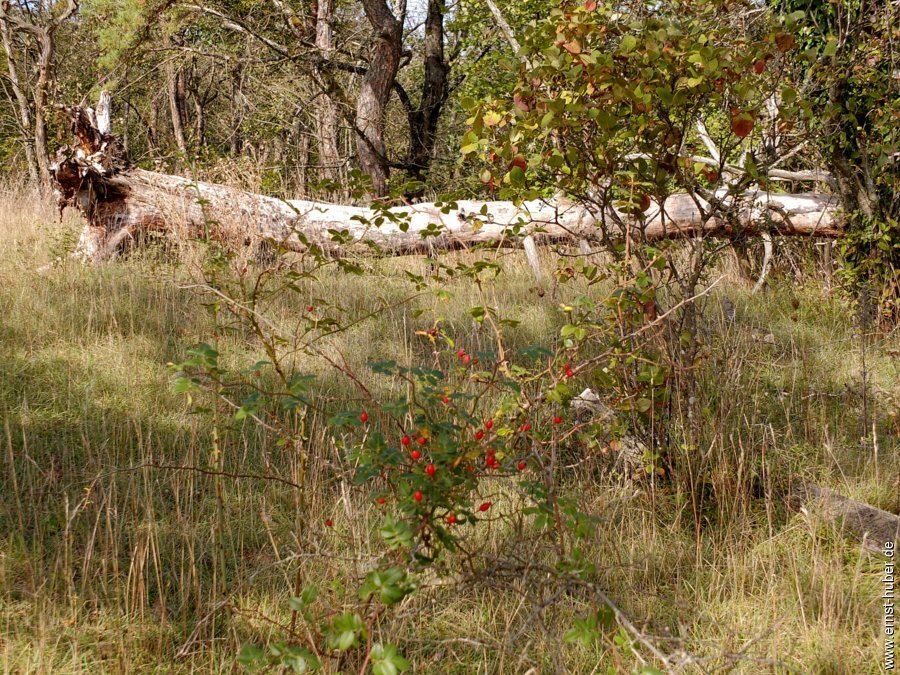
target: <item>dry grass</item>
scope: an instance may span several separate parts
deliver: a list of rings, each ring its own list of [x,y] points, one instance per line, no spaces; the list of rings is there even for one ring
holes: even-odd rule
[[[309,491],[302,514],[290,488],[257,480],[219,481],[193,472],[132,469],[149,461],[200,466],[208,463],[213,444],[207,419],[192,415],[170,390],[166,365],[212,332],[211,320],[196,294],[178,286],[187,273],[177,265],[143,257],[90,269],[64,259],[79,226],[20,193],[0,196],[0,533],[0,662],[5,672],[230,672],[239,644],[271,635],[271,620],[284,619],[297,564],[309,582],[351,581],[375,550],[371,534],[379,514],[338,480],[341,458],[327,441],[322,419],[308,419]],[[859,441],[862,385],[859,333],[848,313],[812,274],[804,286],[776,278],[765,296],[752,296],[736,281],[720,289],[737,305],[737,322],[725,322],[716,297],[707,302],[709,355],[700,382],[707,406],[696,446],[684,448],[678,461],[703,477],[701,483],[676,482],[651,494],[601,484],[588,476],[572,476],[569,487],[604,524],[586,552],[608,594],[656,635],[671,635],[671,646],[705,657],[702,668],[746,672],[879,673],[881,660],[879,561],[832,531],[785,511],[774,486],[799,474],[897,512],[897,381],[897,337],[872,337],[867,348],[867,389],[880,445],[879,459]],[[589,672],[634,668],[634,660],[608,662],[602,652],[561,644],[561,632],[589,605],[575,595],[550,613],[544,631],[527,626],[531,598],[514,580],[501,586],[485,582],[419,592],[381,626],[386,639],[402,645],[416,672],[448,673]],[[488,342],[467,317],[478,293],[468,282],[457,282],[448,301],[429,296],[416,301],[419,317],[406,304],[336,337],[331,344],[358,366],[370,357],[424,358],[428,353],[410,336],[441,316],[475,349]],[[559,333],[558,297],[535,295],[524,262],[512,254],[495,290],[498,306],[522,322],[511,340],[520,347]],[[356,313],[410,293],[395,269],[403,264],[425,271],[425,261],[374,262],[367,276],[333,275],[309,283],[309,295]],[[223,435],[226,466],[296,476],[296,458],[277,452],[263,435],[248,426]],[[514,548],[509,527],[495,523],[479,534],[490,551]],[[303,366],[323,373],[322,386],[337,397],[349,395],[345,384],[311,361]],[[223,339],[222,352],[251,355],[255,347],[240,333]],[[315,530],[314,544],[297,545],[300,528]],[[272,310],[287,318],[302,308],[285,303]],[[43,273],[37,268],[61,256],[62,263]],[[326,514],[336,521],[332,531],[319,527]]]

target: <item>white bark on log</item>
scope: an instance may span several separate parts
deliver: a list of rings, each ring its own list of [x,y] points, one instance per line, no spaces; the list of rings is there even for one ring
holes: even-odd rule
[[[113,255],[120,242],[143,231],[182,228],[196,236],[208,232],[257,236],[292,250],[302,250],[311,244],[335,255],[374,244],[388,254],[402,255],[463,248],[479,244],[520,245],[522,236],[530,235],[537,241],[600,240],[596,217],[581,206],[560,201],[530,201],[517,206],[510,202],[457,201],[456,208],[446,213],[431,202],[392,208],[384,212],[368,208],[298,200],[280,200],[227,187],[139,169],[131,169],[97,180],[80,181],[80,187],[64,198],[83,212],[89,223],[79,253],[95,261]],[[742,234],[764,232],[768,218],[779,235],[839,236],[842,227],[833,197],[816,194],[781,195],[761,193],[752,198],[739,215]],[[736,234],[734,226],[717,216],[702,224],[700,212],[690,195],[675,195],[665,203],[665,220],[656,206],[643,226],[628,215],[618,214],[628,225],[649,241],[698,235],[725,236]],[[345,231],[352,243],[335,243],[333,233]],[[63,179],[60,167],[56,167],[57,184]]]
[[[653,240],[697,236],[727,236],[764,233],[831,237],[840,236],[843,224],[835,197],[822,194],[780,194],[760,192],[743,196],[730,210],[727,220],[723,214],[705,217],[697,203],[710,213],[716,211],[700,198],[686,194],[672,195],[663,206],[653,203],[642,219],[615,209],[599,215],[561,198],[521,203],[459,200],[451,210],[428,202],[382,210],[301,200],[281,200],[228,187],[130,167],[120,156],[116,137],[98,132],[82,109],[69,109],[79,144],[61,151],[52,169],[60,206],[75,206],[89,221],[77,254],[95,261],[113,256],[124,242],[142,232],[180,230],[194,236],[210,235],[223,238],[258,237],[295,251],[315,246],[332,255],[358,250],[398,255],[465,248],[475,245],[521,246],[523,237],[532,237],[536,243],[601,241],[604,230],[611,239]],[[722,193],[716,197],[727,204],[732,198]]]

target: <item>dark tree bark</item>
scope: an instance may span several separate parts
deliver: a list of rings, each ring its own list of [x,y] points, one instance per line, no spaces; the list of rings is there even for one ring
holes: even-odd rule
[[[357,154],[361,169],[371,178],[373,192],[380,196],[386,194],[390,168],[384,141],[385,112],[393,89],[401,58],[403,31],[402,21],[395,16],[385,0],[361,0],[367,18],[375,33],[375,44],[371,52],[368,68],[364,76],[356,107]]]
[[[231,72],[231,129],[230,142],[232,155],[237,156],[243,152],[243,135],[241,129],[243,122],[245,107],[245,103],[243,91],[244,79],[244,71],[243,64],[238,60]]]
[[[184,130],[184,89],[179,72],[174,61],[174,55],[171,50],[173,42],[161,20],[160,27],[163,37],[163,43],[168,51],[164,62],[169,110],[174,140],[183,161],[187,154],[187,145]]]
[[[418,106],[410,110],[408,117],[410,135],[408,164],[414,178],[422,180],[429,168],[433,159],[439,120],[449,93],[448,80],[449,69],[445,60],[444,49],[444,24],[443,3],[439,0],[429,0],[425,26],[424,61],[424,73],[420,101]]]

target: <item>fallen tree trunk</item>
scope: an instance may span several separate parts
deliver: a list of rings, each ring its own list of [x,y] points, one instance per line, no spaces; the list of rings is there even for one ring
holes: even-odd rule
[[[255,236],[291,250],[304,250],[313,245],[331,254],[374,249],[382,254],[400,255],[465,248],[478,244],[519,245],[528,234],[537,242],[597,241],[607,237],[648,241],[700,235],[725,236],[771,232],[776,234],[834,237],[841,234],[842,222],[834,197],[822,194],[778,194],[761,192],[742,197],[726,218],[724,214],[705,216],[701,210],[714,211],[703,199],[687,194],[672,195],[662,206],[653,203],[642,219],[615,209],[599,214],[562,199],[526,202],[518,206],[510,202],[457,201],[450,209],[427,203],[383,209],[358,207],[297,200],[281,200],[228,187],[130,167],[113,135],[98,130],[109,126],[81,108],[68,108],[78,145],[61,150],[51,170],[60,207],[75,206],[88,221],[76,254],[95,262],[112,256],[131,239],[146,231],[175,231],[182,227],[187,234],[244,239]]]
[[[895,547],[900,541],[900,517],[894,514],[844,496],[830,489],[811,484],[805,484],[794,489],[790,495],[789,504],[796,510],[801,510],[816,520],[834,525],[844,534],[860,541],[864,549],[876,553],[884,553],[885,543],[890,541]]]

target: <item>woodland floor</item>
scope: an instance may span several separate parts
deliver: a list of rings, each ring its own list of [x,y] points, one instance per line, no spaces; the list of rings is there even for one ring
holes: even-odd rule
[[[167,365],[208,334],[210,318],[196,295],[182,286],[180,266],[150,255],[90,268],[64,259],[79,229],[70,215],[60,224],[54,210],[15,192],[0,193],[0,652],[0,668],[13,673],[230,672],[241,643],[268,635],[264,616],[285,617],[296,561],[291,535],[298,514],[285,487],[248,480],[228,482],[218,503],[211,479],[196,474],[129,469],[148,459],[201,463],[210,447],[209,431],[172,390]],[[826,528],[813,526],[758,485],[774,474],[807,478],[897,514],[899,508],[900,335],[873,334],[865,338],[865,371],[860,327],[815,261],[811,244],[795,244],[791,263],[774,270],[767,291],[754,297],[733,272],[704,306],[710,354],[700,378],[702,395],[707,397],[706,446],[696,450],[704,476],[703,527],[697,528],[689,496],[662,486],[651,493],[602,484],[578,484],[577,491],[604,523],[588,551],[610,596],[633,616],[672,636],[678,647],[707,658],[709,671],[880,673],[882,656],[880,581],[883,561]],[[476,585],[419,595],[393,619],[391,634],[419,673],[520,673],[528,668],[492,643],[513,636],[529,611],[518,595]],[[340,499],[340,486],[326,484],[309,502],[308,522],[336,521],[304,564],[325,582],[353,576],[349,545],[376,522],[374,509],[362,500]],[[497,302],[521,321],[515,339],[523,345],[560,333],[555,292],[538,296],[522,256],[508,254]],[[420,321],[405,308],[383,313],[376,324],[334,338],[356,360],[416,352],[413,335]],[[367,276],[329,275],[316,290],[320,297],[339,297],[360,306],[407,292],[397,266],[425,269],[426,260],[373,262]],[[522,651],[552,673],[541,654],[557,648],[569,673],[607,672],[603,655],[580,646],[564,646],[552,630],[519,636]],[[226,445],[245,471],[265,469],[271,449],[250,429]],[[460,280],[440,312],[463,331],[476,292]],[[216,614],[201,639],[191,640],[196,625],[223,598],[232,610]],[[727,322],[720,303],[725,294],[736,306],[736,320]],[[37,270],[59,255],[64,262],[46,271]],[[471,328],[468,345],[486,339]],[[871,428],[862,429],[864,397]],[[575,599],[561,613],[583,610]],[[325,380],[338,396],[342,384]]]

